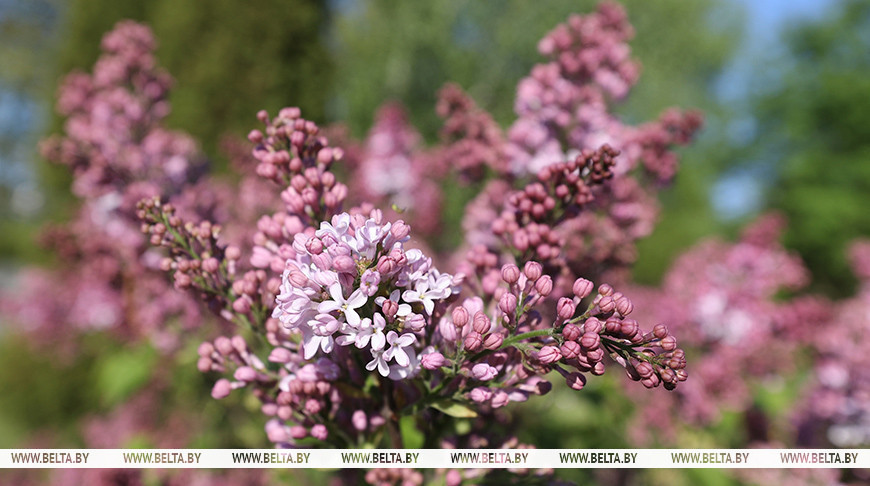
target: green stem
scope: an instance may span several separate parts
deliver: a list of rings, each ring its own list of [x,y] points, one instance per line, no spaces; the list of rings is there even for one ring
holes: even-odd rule
[[[511,346],[520,341],[537,337],[549,336],[553,336],[553,329],[541,329],[527,332],[509,337],[503,341],[502,345],[497,349],[501,350]]]

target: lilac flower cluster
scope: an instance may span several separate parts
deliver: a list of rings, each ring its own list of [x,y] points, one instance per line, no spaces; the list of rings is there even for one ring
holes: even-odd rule
[[[794,420],[806,445],[813,445],[830,443],[837,447],[866,447],[870,441],[870,365],[867,350],[870,321],[870,241],[860,240],[852,243],[850,250],[853,270],[860,280],[860,286],[856,295],[836,304],[833,317],[824,328],[826,332],[816,333],[810,343],[819,356],[814,363],[812,376],[801,403],[795,411]]]
[[[61,255],[64,265],[56,272],[34,271],[24,275],[17,295],[0,297],[0,307],[40,340],[50,341],[70,331],[110,330],[128,339],[149,339],[160,349],[171,350],[179,346],[179,331],[168,329],[178,322],[183,330],[199,326],[202,316],[197,303],[171,291],[159,267],[160,257],[140,234],[135,204],[144,197],[174,198],[186,191],[193,191],[203,162],[190,136],[167,130],[161,123],[170,110],[167,101],[170,77],[157,67],[153,54],[155,41],[148,27],[125,20],[103,38],[103,53],[91,74],[77,73],[67,76],[59,91],[57,110],[66,117],[64,136],[51,137],[41,146],[43,154],[50,161],[68,166],[73,174],[72,192],[83,202],[72,222],[47,230],[42,242]],[[201,214],[203,208],[195,203],[184,207],[189,214]]]
[[[422,145],[422,137],[409,122],[403,108],[399,104],[387,103],[379,109],[367,138],[358,150],[349,149],[346,160],[357,175],[349,180],[351,200],[355,204],[366,205],[383,208],[386,217],[391,220],[401,218],[414,221],[415,231],[418,235],[433,235],[443,226],[441,216],[443,201],[439,180],[445,171],[445,167],[441,167],[442,156],[427,152]],[[354,141],[346,141],[352,145]]]
[[[782,375],[795,371],[795,355],[819,340],[820,330],[826,329],[831,318],[830,304],[818,297],[805,296],[783,301],[776,299],[782,290],[798,291],[808,283],[807,271],[798,257],[784,249],[778,240],[785,221],[777,214],[767,214],[746,228],[740,241],[730,244],[718,241],[702,242],[681,256],[668,272],[662,289],[634,289],[642,314],[647,318],[668,317],[670,326],[677,330],[693,356],[693,379],[677,390],[674,396],[664,397],[642,410],[635,431],[638,440],[648,441],[650,430],[657,429],[669,440],[674,440],[676,419],[695,426],[709,424],[718,420],[723,412],[749,410],[753,404],[752,389],[755,383],[776,383]],[[674,409],[680,412],[678,416],[669,416],[663,412]]]
[[[304,358],[309,360],[320,350],[328,354],[336,344],[369,350],[371,358],[366,367],[394,380],[412,377],[419,369],[420,364],[435,360],[418,346],[430,341],[425,331],[435,315],[443,312],[444,303],[459,291],[458,280],[432,267],[432,261],[417,250],[404,250],[403,245],[409,238],[410,228],[401,221],[383,223],[377,211],[369,218],[343,213],[334,217],[331,223],[324,222],[313,237],[298,233],[292,246],[297,255],[288,261],[282,279],[281,289],[272,317],[279,319],[288,329],[297,329],[302,333]]]
[[[595,276],[605,267],[609,275],[615,275],[636,259],[635,241],[650,234],[658,214],[655,192],[674,177],[678,158],[671,148],[689,142],[702,123],[699,113],[668,110],[656,121],[637,126],[626,125],[611,112],[611,102],[624,98],[638,78],[638,65],[631,57],[627,41],[634,33],[621,6],[605,2],[591,15],[571,17],[567,24],[560,25],[540,42],[539,51],[552,60],[534,67],[530,76],[519,83],[515,107],[518,117],[504,136],[456,87],[443,91],[442,106],[455,107],[447,112],[449,133],[465,133],[466,142],[452,142],[452,146],[472,147],[476,156],[463,158],[485,163],[500,177],[490,180],[478,198],[468,206],[463,225],[469,245],[484,245],[496,254],[504,250],[498,234],[493,238],[492,232],[507,234],[518,241],[506,243],[526,251],[527,239],[541,239],[532,248],[543,250],[536,257],[546,262],[558,258],[569,274]],[[573,172],[564,188],[546,187],[559,190],[559,194],[543,191],[537,185],[527,186],[530,208],[538,219],[558,208],[558,217],[535,222],[525,231],[513,233],[510,218],[491,227],[494,215],[517,210],[517,196],[507,189],[517,180],[533,175],[546,186],[549,178],[566,170]],[[606,145],[621,155],[606,169],[607,184],[599,185],[600,176],[590,173],[582,159]],[[548,199],[569,200],[575,206],[566,211]],[[559,279],[558,287],[570,286],[571,279]],[[584,187],[575,185],[582,178]]]

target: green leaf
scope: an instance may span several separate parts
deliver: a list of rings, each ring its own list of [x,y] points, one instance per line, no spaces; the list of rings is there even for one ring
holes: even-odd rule
[[[147,382],[151,374],[156,356],[155,352],[149,347],[144,346],[133,350],[124,350],[105,359],[99,366],[96,379],[102,402],[106,405],[112,406],[124,400],[136,391]]]
[[[447,415],[457,418],[470,418],[477,417],[477,413],[470,408],[460,403],[449,401],[451,400],[441,400],[431,404],[431,407],[436,409]]]
[[[416,419],[414,416],[403,416],[399,422],[399,426],[403,444],[405,448],[418,449],[423,447],[424,443],[424,437],[421,431],[417,428]]]

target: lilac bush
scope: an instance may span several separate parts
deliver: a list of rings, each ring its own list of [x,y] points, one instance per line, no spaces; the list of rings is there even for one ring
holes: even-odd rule
[[[633,242],[651,231],[656,212],[652,204],[656,189],[673,177],[677,162],[672,146],[687,143],[701,122],[697,114],[668,111],[658,121],[632,128],[610,113],[611,103],[626,96],[639,71],[626,42],[633,32],[619,5],[603,4],[595,14],[573,17],[545,37],[538,49],[551,60],[536,67],[517,89],[517,120],[506,133],[455,84],[443,88],[437,110],[445,120],[441,144],[425,148],[396,105],[384,108],[365,144],[349,143],[349,151],[330,145],[324,131],[294,108],[256,115],[265,127],[250,131],[251,156],[239,155],[238,143],[230,143],[239,179],[236,190],[206,172],[206,164],[189,136],[164,129],[170,78],[153,59],[154,39],[146,26],[124,21],[106,36],[93,74],[70,74],[60,90],[58,109],[67,119],[64,132],[42,145],[47,159],[69,166],[74,176],[73,193],[83,201],[78,217],[46,238],[66,258],[64,271],[27,277],[23,294],[51,295],[35,309],[30,298],[4,299],[4,306],[33,328],[111,329],[134,339],[149,339],[169,355],[183,345],[188,330],[205,327],[214,337],[199,345],[199,371],[223,376],[215,380],[211,395],[219,400],[233,393],[251,393],[260,401],[268,439],[281,446],[329,444],[347,447],[404,444],[400,423],[423,429],[428,446],[460,446],[476,434],[455,437],[445,425],[452,419],[491,416],[496,409],[550,392],[549,376],[560,376],[571,389],[579,390],[614,363],[647,388],[674,388],[687,378],[685,353],[664,324],[643,326],[631,317],[634,307],[630,298],[605,281],[624,287],[624,271],[634,258]],[[464,218],[465,243],[454,250],[437,252],[411,232],[417,222],[430,237],[451,223],[441,217],[441,186],[454,183],[486,183]],[[489,446],[516,440],[506,435]],[[59,311],[80,308],[84,315]]]
[[[676,157],[668,148],[687,141],[698,125],[698,115],[669,112],[656,124],[628,128],[608,113],[608,98],[621,99],[637,76],[625,40],[632,34],[621,8],[607,3],[590,17],[575,16],[544,39],[539,50],[554,58],[521,82],[517,105],[520,118],[507,135],[455,85],[444,89],[438,109],[446,119],[443,146],[419,150],[415,133],[394,110],[383,113],[360,160],[347,165],[361,174],[351,178],[398,211],[385,212],[366,200],[344,211],[350,191],[332,172],[346,156],[343,149],[331,145],[318,126],[294,108],[284,108],[272,119],[264,111],[257,115],[266,128],[249,133],[258,176],[276,183],[282,208],[259,220],[249,256],[238,247],[222,245],[215,222],[182,220],[175,206],[155,197],[139,202],[138,214],[152,243],[169,251],[161,266],[172,273],[176,288],[196,290],[223,319],[234,321],[250,332],[217,338],[199,346],[199,370],[223,373],[211,392],[217,399],[243,388],[261,400],[269,440],[285,447],[308,438],[345,447],[380,444],[384,435],[395,448],[403,445],[399,424],[406,417],[415,417],[420,428],[437,421],[437,416],[472,417],[550,391],[546,375],[555,370],[571,388],[581,391],[590,375],[603,375],[609,358],[647,388],[674,388],[687,378],[685,354],[664,324],[644,329],[630,316],[634,307],[629,297],[603,282],[596,290],[592,281],[631,262],[632,242],[650,231],[654,213],[642,208],[658,184],[672,178]],[[470,244],[448,260],[455,262],[455,272],[446,273],[429,251],[416,248],[399,206],[426,176],[442,184],[453,174],[463,180],[489,178],[491,187],[507,188],[488,200],[489,212],[473,202],[469,219],[496,213],[497,217],[471,224]],[[568,233],[609,234],[610,238],[587,246],[569,243]],[[396,170],[407,179],[395,188],[370,183]],[[412,206],[408,221],[434,208]],[[428,444],[439,444],[438,430],[426,430]],[[417,169],[424,161],[440,167],[430,173]],[[253,344],[250,334],[264,338]]]

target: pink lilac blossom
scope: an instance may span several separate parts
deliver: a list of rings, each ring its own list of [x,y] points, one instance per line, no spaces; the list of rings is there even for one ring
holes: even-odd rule
[[[767,214],[745,229],[741,240],[733,244],[713,240],[700,243],[681,256],[667,272],[662,289],[633,289],[641,315],[652,321],[668,318],[670,328],[678,332],[693,358],[693,379],[678,389],[675,394],[657,399],[642,408],[634,431],[638,440],[650,441],[650,424],[661,433],[660,439],[674,440],[676,419],[695,425],[706,425],[717,421],[724,411],[747,411],[752,407],[752,384],[777,382],[782,375],[796,371],[794,356],[819,339],[831,318],[829,305],[821,298],[809,296],[783,301],[778,298],[780,291],[800,291],[808,282],[808,274],[800,259],[777,242],[785,221],[777,214]],[[677,410],[679,415],[667,414],[664,410]]]
[[[378,110],[372,127],[360,151],[349,150],[355,176],[349,179],[351,183],[350,192],[355,203],[370,203],[385,209],[394,208],[397,213],[387,212],[384,217],[392,221],[401,218],[414,221],[417,234],[431,235],[441,227],[442,194],[439,185],[443,170],[433,165],[435,157],[423,149],[421,136],[409,123],[403,108],[396,103],[387,103]]]
[[[676,172],[678,156],[672,150],[674,146],[687,144],[702,123],[699,113],[668,110],[657,121],[635,126],[626,125],[610,112],[611,102],[624,98],[638,78],[639,66],[631,57],[627,41],[634,35],[621,6],[606,2],[600,5],[597,12],[586,16],[573,16],[546,36],[539,45],[539,51],[550,58],[549,62],[535,66],[530,76],[519,83],[515,108],[518,117],[503,138],[490,123],[481,121],[474,125],[482,128],[467,131],[468,146],[489,156],[477,156],[474,160],[485,161],[500,177],[490,181],[480,196],[468,206],[463,225],[470,245],[484,245],[497,253],[501,251],[489,225],[502,208],[510,204],[504,187],[515,180],[535,176],[543,182],[541,175],[574,162],[583,153],[607,145],[620,155],[608,170],[609,182],[589,192],[589,188],[570,188],[572,197],[583,198],[583,211],[569,212],[558,219],[548,221],[540,258],[547,260],[551,252],[558,255],[572,275],[602,276],[606,271],[616,276],[636,259],[635,241],[651,233],[658,213],[655,191],[671,180]],[[469,126],[454,122],[452,113],[474,112],[473,102],[463,100],[456,87],[443,91],[441,106],[458,106],[464,109],[440,110],[448,114],[448,126]],[[528,239],[520,235],[515,243],[525,248]],[[571,283],[571,278],[559,278],[556,287]],[[581,170],[577,176],[590,182]]]
[[[861,279],[857,295],[836,304],[833,318],[824,333],[815,333],[810,343],[818,356],[814,363],[813,373],[801,403],[796,409],[794,420],[800,431],[799,439],[809,446],[832,444],[837,447],[866,447],[870,442],[870,361],[867,351],[870,316],[870,243],[864,239],[851,244],[850,253],[855,274]]]
[[[142,197],[174,198],[190,188],[200,175],[203,162],[192,139],[184,134],[166,130],[161,123],[170,110],[167,101],[170,77],[157,67],[153,55],[154,39],[147,27],[125,20],[103,38],[103,52],[91,75],[80,73],[70,75],[59,90],[58,111],[65,116],[64,134],[50,138],[42,146],[43,153],[50,161],[68,166],[73,174],[73,192],[83,202],[72,222],[48,231],[43,243],[61,255],[63,264],[50,277],[38,280],[26,278],[17,295],[3,295],[0,304],[16,322],[21,322],[30,329],[108,330],[130,339],[150,339],[159,349],[172,350],[179,344],[178,330],[168,330],[169,323],[180,321],[184,330],[196,327],[202,320],[196,301],[171,293],[159,267],[160,255],[149,249],[147,240],[141,235],[135,207]],[[50,313],[34,311],[32,303],[36,301],[47,309],[58,308],[67,310],[46,320]],[[37,339],[46,340],[58,333],[39,333]],[[193,205],[192,213],[205,208]]]

